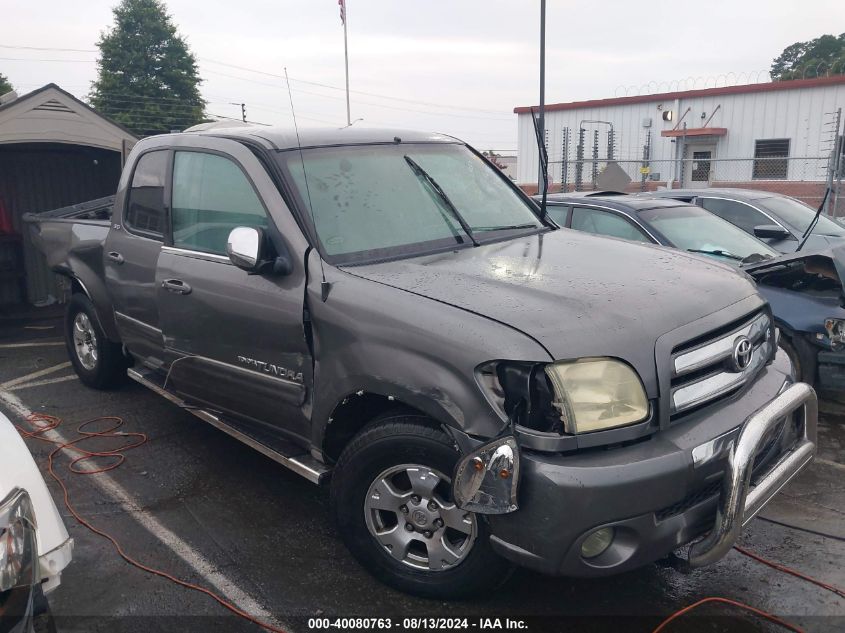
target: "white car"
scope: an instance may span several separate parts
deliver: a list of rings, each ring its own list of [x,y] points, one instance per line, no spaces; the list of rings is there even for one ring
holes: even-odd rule
[[[35,618],[43,613],[47,607],[44,596],[59,586],[62,572],[71,561],[73,544],[54,502],[28,448],[14,426],[6,416],[0,413],[0,631],[12,633],[31,633]]]

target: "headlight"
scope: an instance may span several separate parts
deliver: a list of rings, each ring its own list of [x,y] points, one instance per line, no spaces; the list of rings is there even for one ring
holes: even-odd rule
[[[33,510],[29,497],[25,491],[16,489],[0,503],[0,593],[35,584],[39,578],[35,522]]]
[[[845,343],[845,320],[832,318],[830,318],[825,320],[825,326],[831,346],[835,350],[842,348]]]
[[[628,365],[620,361],[607,358],[585,358],[572,361],[561,361],[546,366],[545,371],[553,386],[555,397],[554,405],[558,410],[566,432],[573,434],[604,430],[628,425],[645,420],[649,412],[649,406],[643,385],[635,371]]]

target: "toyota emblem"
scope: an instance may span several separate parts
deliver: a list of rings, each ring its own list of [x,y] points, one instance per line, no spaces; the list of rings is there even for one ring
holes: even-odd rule
[[[732,356],[733,369],[738,372],[744,371],[750,364],[752,359],[753,349],[751,341],[746,336],[741,336],[735,340]]]

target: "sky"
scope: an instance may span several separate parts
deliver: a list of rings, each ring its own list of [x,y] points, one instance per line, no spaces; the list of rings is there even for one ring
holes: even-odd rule
[[[515,107],[539,102],[539,0],[347,0],[351,107],[356,126],[409,128],[453,134],[484,150],[515,152],[517,136]],[[625,0],[590,2],[547,0],[546,102],[550,103],[638,94],[766,79],[764,72],[785,46],[824,34],[845,32],[845,17],[840,0],[717,0],[638,3]],[[341,126],[346,124],[343,33],[337,0],[167,0],[167,10],[199,62],[208,114],[238,118],[243,101],[249,120],[281,126],[292,126],[289,96],[283,79],[285,67],[290,74],[293,100],[299,126]],[[45,0],[26,2],[3,0],[3,37],[0,41],[0,68],[21,94],[51,82],[84,99],[96,74],[96,40],[111,25],[114,0]]]

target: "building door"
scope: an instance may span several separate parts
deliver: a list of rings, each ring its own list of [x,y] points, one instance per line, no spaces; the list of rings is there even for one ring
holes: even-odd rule
[[[714,170],[713,159],[715,159],[715,145],[689,145],[687,152],[688,159],[685,162],[685,187],[690,188],[703,187],[707,187],[712,180]]]

